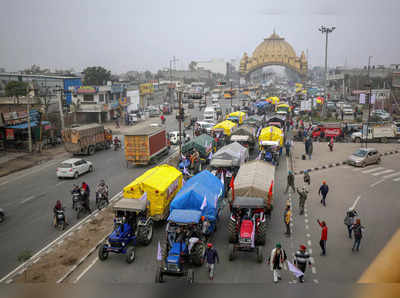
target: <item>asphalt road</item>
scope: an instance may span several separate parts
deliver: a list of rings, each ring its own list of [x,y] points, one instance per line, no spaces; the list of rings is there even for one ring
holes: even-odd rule
[[[400,225],[400,204],[397,193],[400,180],[400,162],[396,156],[384,157],[382,164],[361,169],[344,166],[311,173],[311,185],[309,198],[307,202],[305,215],[299,215],[297,195],[283,193],[286,181],[287,167],[285,158],[277,170],[275,180],[275,196],[274,209],[267,235],[267,242],[264,248],[265,259],[276,243],[280,242],[288,254],[290,262],[300,243],[306,245],[312,257],[312,267],[307,269],[305,283],[330,283],[351,284],[357,281],[363,272],[374,259]],[[138,247],[135,262],[128,266],[123,255],[110,255],[109,259],[103,262],[99,261],[96,254],[92,255],[79,270],[72,275],[69,281],[87,283],[153,283],[157,266],[156,260],[158,243],[164,241],[164,226],[158,225],[152,243],[147,247]],[[219,228],[212,240],[219,253],[220,261],[216,268],[216,274],[212,283],[272,283],[272,275],[265,262],[261,264],[257,263],[255,253],[243,253],[231,263],[228,259],[228,236],[225,228],[229,212],[225,210],[219,224]],[[346,210],[354,204],[359,213],[362,223],[366,228],[359,252],[352,252],[352,240],[347,238],[347,230],[343,222]],[[291,199],[293,211],[292,222],[292,237],[284,237],[283,210],[287,199]],[[320,256],[319,242],[321,231],[316,219],[326,220],[328,229],[327,256]],[[319,202],[318,191],[322,179],[326,179],[330,189],[327,200],[327,207],[323,207]],[[210,283],[207,277],[207,270],[205,266],[195,269],[196,281],[202,283]],[[287,271],[283,271],[281,284],[298,283],[293,275]],[[296,185],[302,186],[302,176],[296,176]]]
[[[93,162],[96,171],[80,176],[77,180],[71,179],[65,179],[59,180],[56,176],[56,168],[61,160],[54,160],[39,166],[4,177],[0,179],[0,207],[5,210],[8,219],[0,225],[0,255],[3,256],[0,265],[0,276],[3,276],[19,265],[17,258],[23,251],[28,251],[33,254],[61,234],[52,225],[52,210],[56,200],[60,199],[66,208],[66,215],[71,227],[77,222],[75,212],[71,210],[72,205],[70,191],[74,184],[81,184],[83,180],[88,183],[91,189],[91,204],[94,209],[95,185],[103,178],[110,187],[111,196],[119,193],[123,187],[147,170],[150,167],[134,167],[126,168],[126,163],[122,151],[107,150],[98,152],[92,156],[82,157]],[[179,125],[175,118],[175,112],[167,116],[166,126],[168,131],[177,130]],[[202,119],[202,112],[196,103],[195,108],[188,111]],[[152,118],[151,122],[159,122],[159,119]],[[70,155],[65,155],[62,160],[68,159]],[[221,106],[225,106],[227,102],[221,102]]]

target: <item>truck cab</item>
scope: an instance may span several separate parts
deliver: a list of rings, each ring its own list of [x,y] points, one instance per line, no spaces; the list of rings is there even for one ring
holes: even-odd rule
[[[215,108],[213,107],[206,107],[203,115],[204,121],[211,122],[216,122],[217,120],[217,113]]]

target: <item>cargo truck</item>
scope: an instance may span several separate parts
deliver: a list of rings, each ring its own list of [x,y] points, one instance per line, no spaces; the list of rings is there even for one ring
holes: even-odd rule
[[[387,143],[389,139],[392,139],[397,138],[396,132],[396,128],[395,124],[390,126],[370,126],[368,129],[368,141],[378,141],[382,143]],[[356,132],[351,135],[352,142],[353,141],[357,143],[361,143],[361,141],[365,141],[367,137],[363,132]]]
[[[110,130],[105,129],[103,125],[99,124],[88,124],[70,128],[65,128],[62,132],[62,137],[66,151],[75,154],[73,155],[82,154],[91,155],[95,153],[96,150],[101,149],[110,149],[112,142],[112,134]]]
[[[138,128],[134,128],[127,132],[124,136],[124,140],[125,156],[127,163],[127,168],[131,162],[136,165],[147,165],[154,162],[161,156],[169,153],[169,147],[167,139],[167,134],[165,128],[155,127],[150,127]]]

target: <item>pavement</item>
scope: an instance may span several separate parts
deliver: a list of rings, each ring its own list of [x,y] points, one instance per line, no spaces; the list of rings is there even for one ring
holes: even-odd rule
[[[320,168],[323,166],[327,167],[331,164],[341,163],[347,160],[348,157],[358,149],[365,146],[364,144],[350,143],[335,143],[333,151],[331,153],[328,146],[328,142],[313,142],[313,153],[310,161],[306,155],[306,160],[302,160],[302,155],[305,154],[305,147],[303,142],[294,142],[292,149],[294,172],[297,173],[306,169],[311,169]],[[385,144],[379,143],[370,143],[367,147],[376,148],[382,155],[386,152],[400,151],[400,144],[392,143]]]

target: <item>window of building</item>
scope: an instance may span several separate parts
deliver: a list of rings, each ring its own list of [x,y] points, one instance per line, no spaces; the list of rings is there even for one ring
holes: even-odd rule
[[[93,102],[94,100],[94,95],[92,94],[84,94],[83,97],[83,101],[86,102]]]
[[[105,99],[105,95],[103,94],[99,94],[99,102],[103,103]]]

